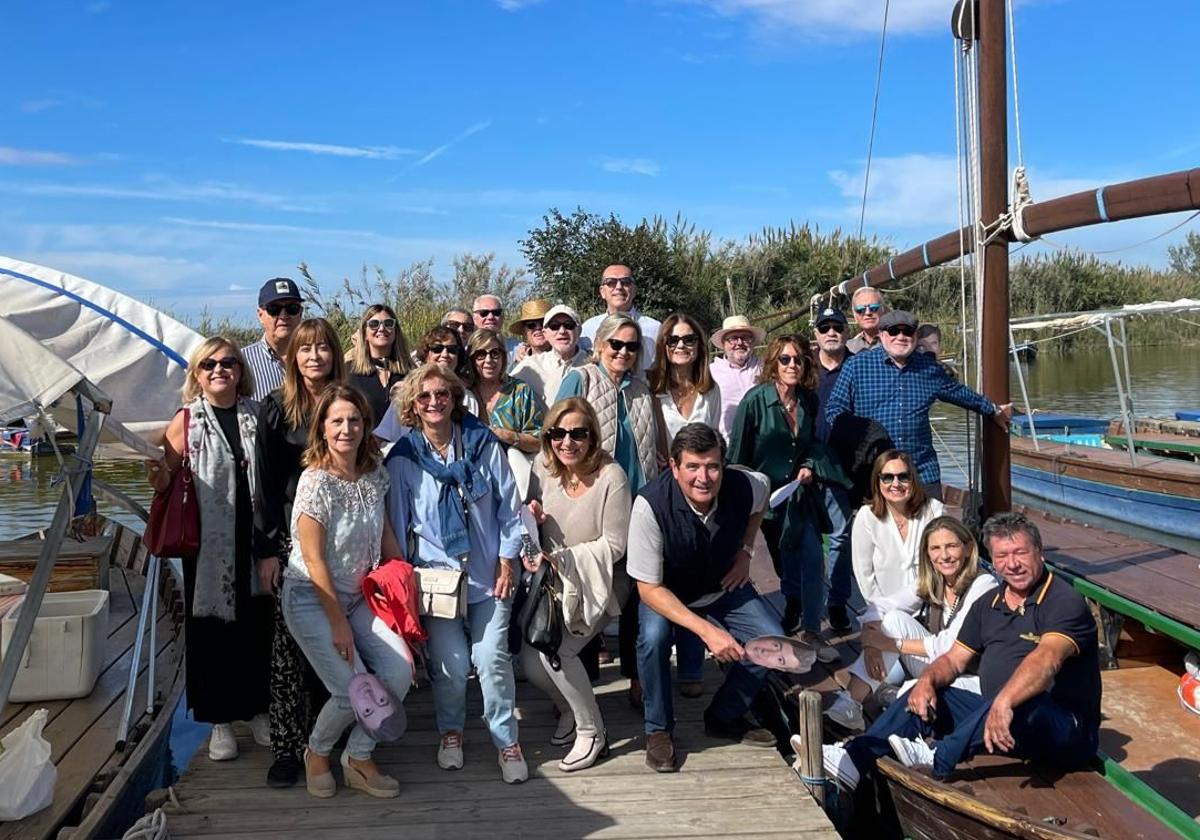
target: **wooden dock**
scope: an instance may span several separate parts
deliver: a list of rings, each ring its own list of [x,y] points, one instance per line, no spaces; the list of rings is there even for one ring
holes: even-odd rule
[[[659,775],[645,766],[642,719],[626,702],[627,684],[614,665],[605,666],[596,690],[612,743],[612,755],[588,770],[566,775],[555,766],[566,750],[548,744],[555,725],[550,701],[528,682],[518,683],[520,737],[531,772],[528,782],[513,787],[501,783],[496,752],[482,724],[478,685],[470,684],[464,770],[447,772],[435,764],[437,739],[429,686],[412,691],[407,701],[410,732],[400,743],[381,746],[374,755],[385,771],[401,781],[400,798],[380,801],[344,787],[330,800],[312,799],[301,785],[289,790],[273,790],[264,784],[271,752],[255,745],[246,733],[239,735],[240,757],[232,762],[212,763],[203,747],[173,789],[179,804],[165,806],[172,838],[216,836],[226,839],[280,837],[324,838],[402,836],[408,840],[431,838],[595,838],[740,837],[837,838],[833,826],[777,752],[708,738],[703,734],[702,713],[721,677],[712,659],[706,663],[706,695],[699,699],[676,698],[676,740],[681,758],[680,773]]]

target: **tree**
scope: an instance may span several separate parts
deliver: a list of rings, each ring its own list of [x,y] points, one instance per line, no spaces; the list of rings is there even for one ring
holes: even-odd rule
[[[1200,233],[1193,231],[1188,233],[1184,244],[1169,247],[1168,251],[1170,268],[1173,272],[1191,277],[1193,279],[1200,280]]]

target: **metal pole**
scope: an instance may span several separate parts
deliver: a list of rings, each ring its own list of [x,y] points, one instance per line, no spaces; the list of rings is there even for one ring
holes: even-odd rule
[[[1129,347],[1126,330],[1126,321],[1122,318],[1117,321],[1120,333],[1120,344],[1122,349],[1125,379],[1130,409],[1131,414],[1134,414],[1133,399],[1133,385],[1131,373]]]
[[[1019,385],[1025,410],[1025,414],[1029,422],[1029,430],[1035,450],[1040,452],[1040,448],[1032,410],[1029,399],[1023,370],[1016,346],[1014,335],[1010,325],[1009,330],[1009,337],[1012,355],[1016,368]]]
[[[159,561],[157,557],[151,556],[147,568],[141,608],[139,612],[137,629],[124,698],[122,715],[119,725],[116,743],[116,748],[119,752],[124,750],[128,736],[133,710],[138,675],[147,623],[150,618],[156,596],[153,581]],[[155,653],[152,648],[150,654],[151,662]]]
[[[1117,389],[1120,408],[1126,433],[1128,452],[1132,466],[1138,467],[1134,443],[1132,424],[1132,411],[1127,399],[1120,367],[1118,362],[1110,320],[1107,316],[1104,320],[1104,328],[1111,362]]]
[[[77,384],[76,389],[93,400],[93,410],[85,426],[76,452],[65,470],[66,476],[52,522],[41,545],[38,561],[20,608],[17,623],[0,664],[0,709],[7,703],[44,597],[66,530],[74,515],[74,489],[78,486],[80,478],[90,470],[91,459],[98,442],[105,415],[111,406],[106,397],[103,405],[95,402],[96,397],[103,397],[102,393],[93,388],[82,389]]]
[[[980,184],[981,224],[991,224],[1008,211],[1008,190],[1006,22],[1005,0],[979,0],[979,118],[981,138]],[[1009,379],[1007,365],[1009,334],[1009,287],[1008,238],[1001,235],[984,245],[983,259],[984,277],[981,332],[982,392],[998,405],[1009,403]],[[993,513],[1011,510],[1010,450],[1007,429],[990,418],[983,423],[984,489],[983,514],[985,518]]]
[[[156,638],[157,631],[158,586],[161,573],[162,560],[151,555],[147,584],[147,588],[150,592],[149,643],[146,712],[149,716],[154,713],[156,696],[155,687],[155,672],[157,648]]]

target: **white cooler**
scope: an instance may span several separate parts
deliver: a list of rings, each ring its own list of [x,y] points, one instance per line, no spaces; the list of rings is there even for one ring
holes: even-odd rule
[[[47,593],[44,598],[9,698],[14,702],[72,699],[86,696],[91,692],[99,673],[108,632],[109,592],[102,590],[86,590],[77,592]],[[5,615],[0,625],[0,656],[6,656],[21,611],[25,605],[23,601]]]

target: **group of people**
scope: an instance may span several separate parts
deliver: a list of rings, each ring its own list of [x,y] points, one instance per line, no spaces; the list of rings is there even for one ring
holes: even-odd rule
[[[864,654],[827,713],[849,729],[863,729],[863,702],[887,703],[913,677],[923,716],[934,708],[930,687],[979,692],[953,639],[979,641],[976,614],[994,582],[982,571],[968,530],[944,513],[928,411],[939,398],[1005,421],[1011,411],[962,386],[935,358],[915,351],[918,325],[911,313],[887,310],[877,289],[859,289],[851,304],[859,335],[835,306],[814,318],[815,340],[799,332],[768,337],[745,317],[731,316],[711,335],[686,312],[658,321],[636,311],[636,281],[627,265],[607,266],[597,288],[606,310],[584,322],[569,305],[528,301],[505,335],[503,303],[490,294],[454,310],[410,347],[394,310],[380,303],[365,310],[347,351],[327,320],[304,317],[304,301],[293,280],[273,278],[258,295],[263,338],[243,349],[224,337],[207,338],[191,356],[181,410],[166,429],[164,459],[148,464],[151,484],[162,491],[186,462],[200,501],[201,551],[185,562],[189,705],[197,719],[214,723],[209,755],[217,761],[237,757],[232,722],[246,720],[256,741],[274,750],[269,785],[304,783],[314,797],[336,794],[330,756],[343,733],[353,728],[340,758],[345,784],[376,797],[395,797],[400,787],[371,761],[375,739],[356,719],[348,687],[356,673],[372,672],[401,704],[423,663],[431,680],[439,739],[435,763],[445,771],[462,768],[468,678],[474,672],[502,778],[512,784],[529,776],[519,738],[514,660],[559,711],[551,743],[567,748],[558,766],[564,773],[587,769],[608,752],[608,734],[592,688],[611,622],[619,625],[617,657],[645,723],[647,765],[659,772],[675,771],[672,653],[680,694],[701,697],[705,651],[729,667],[704,716],[706,733],[758,746],[774,747],[774,737],[750,716],[767,671],[746,656],[750,639],[789,635],[825,663],[840,657],[822,629],[850,630],[848,603],[855,580],[869,606],[862,619]],[[449,610],[421,616],[423,650],[377,619],[363,594],[363,577],[397,557],[458,584]],[[563,637],[554,656],[513,639],[514,599],[523,577],[550,566]],[[750,583],[750,561],[761,532],[786,598],[782,619]]]

